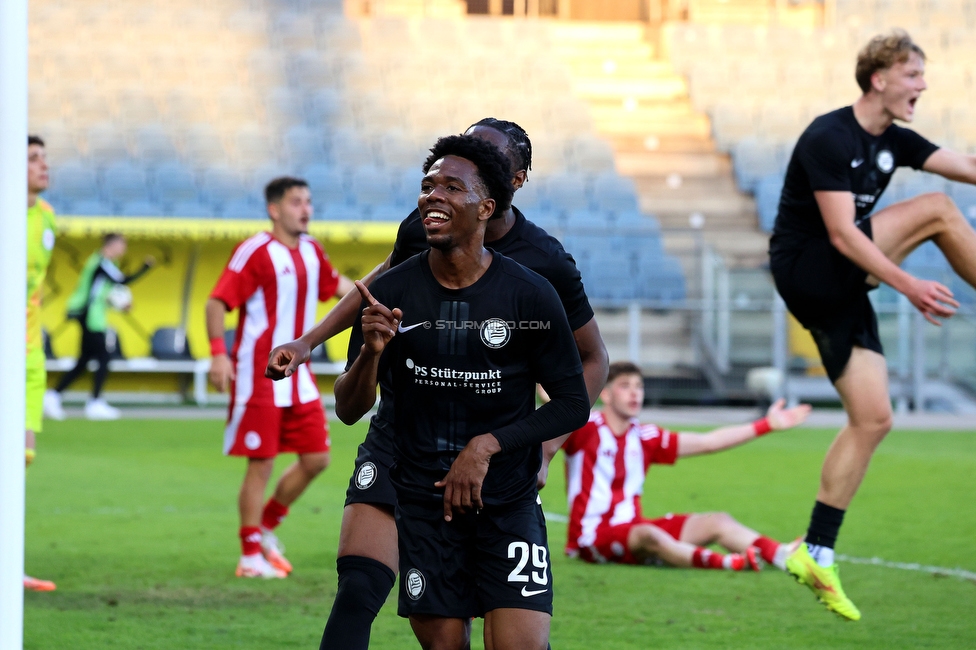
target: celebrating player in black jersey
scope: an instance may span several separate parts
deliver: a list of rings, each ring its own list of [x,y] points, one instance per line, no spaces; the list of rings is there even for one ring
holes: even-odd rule
[[[388,474],[393,461],[393,399],[389,379],[381,378],[380,402],[359,453],[347,493],[340,535],[337,564],[339,586],[322,640],[321,650],[367,650],[371,624],[393,587],[398,564],[397,537],[393,512],[397,500]],[[524,217],[517,208],[497,209],[486,227],[486,245],[545,277],[557,291],[573,331],[592,405],[608,375],[608,357],[575,264],[556,239]],[[312,348],[354,324],[360,303],[359,296],[348,295],[314,328],[297,341],[275,348],[269,361],[268,376],[276,379],[292,373],[307,358]],[[486,117],[465,132],[493,143],[506,154],[511,164],[513,189],[523,186],[531,163],[531,143],[525,131],[515,123]],[[429,248],[419,211],[415,209],[400,226],[393,254],[363,280],[367,285],[380,273]],[[550,441],[547,445],[558,449],[558,441]]]
[[[877,320],[866,292],[883,281],[902,293],[932,324],[951,316],[958,305],[948,287],[914,277],[898,266],[920,244],[931,239],[943,252],[955,271],[970,285],[976,286],[976,235],[952,201],[942,193],[924,194],[870,214],[898,166],[911,166],[958,181],[976,183],[976,158],[939,148],[911,130],[895,125],[894,120],[912,121],[916,102],[925,88],[923,51],[903,30],[872,39],[858,55],[855,77],[864,94],[854,104],[819,117],[800,136],[789,164],[770,247],[771,269],[778,291],[793,314],[812,333],[828,375],[839,393],[849,420],[833,442],[824,461],[819,490],[805,541],[787,561],[788,570],[803,584],[807,584],[827,607],[846,619],[859,620],[860,612],[844,593],[835,569],[833,548],[845,512],[865,474],[873,452],[890,429],[892,418],[887,369],[879,338]]]
[[[396,524],[399,538],[401,582],[398,612],[409,619],[422,648],[469,648],[468,618],[484,615],[486,645],[499,650],[546,649],[552,608],[551,574],[545,522],[535,482],[541,465],[541,443],[585,422],[589,402],[573,334],[554,288],[541,276],[484,246],[484,232],[495,207],[507,208],[513,194],[507,158],[493,145],[473,136],[452,136],[438,140],[425,164],[419,206],[431,248],[387,272],[368,288],[358,282],[366,306],[353,329],[346,372],[335,381],[336,413],[346,423],[355,422],[374,405],[378,378],[388,372],[392,379],[396,462],[392,475],[397,494]],[[542,385],[553,400],[535,411],[535,384]]]

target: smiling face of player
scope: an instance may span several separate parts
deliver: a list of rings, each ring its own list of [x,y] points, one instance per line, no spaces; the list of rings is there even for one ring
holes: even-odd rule
[[[281,241],[291,246],[295,246],[300,235],[308,233],[309,223],[314,213],[310,190],[305,186],[294,186],[285,191],[282,197],[279,201],[268,204],[268,212],[273,224],[273,234]]]
[[[35,196],[48,188],[49,182],[49,170],[46,155],[46,151],[44,146],[37,144],[33,144],[28,147],[28,194]]]
[[[422,181],[418,205],[430,247],[442,250],[471,245],[476,240],[479,246],[483,244],[486,222],[494,213],[495,201],[491,199],[474,163],[466,159],[449,155],[434,162]]]
[[[883,107],[885,111],[891,118],[909,122],[913,120],[916,103],[921,94],[927,87],[924,77],[925,64],[921,56],[912,51],[906,61],[895,63],[890,67],[876,72],[872,79],[873,88],[880,94]]]
[[[644,396],[644,385],[642,377],[638,374],[629,373],[618,376],[603,389],[601,396],[606,408],[620,419],[627,420],[637,417],[643,404]]]

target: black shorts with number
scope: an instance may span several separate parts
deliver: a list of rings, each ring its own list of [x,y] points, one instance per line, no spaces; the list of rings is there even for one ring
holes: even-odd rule
[[[451,522],[444,521],[442,504],[399,503],[396,512],[400,561],[399,615],[403,617],[424,614],[453,618],[470,618],[500,608],[528,609],[552,614],[552,579],[545,521],[540,499],[501,506],[485,507],[480,512],[454,516]]]
[[[374,415],[364,442],[359,446],[354,470],[347,489],[345,504],[362,503],[386,507],[392,512],[396,505],[396,496],[395,489],[390,479],[390,470],[393,465],[391,430],[376,424]]]
[[[801,246],[779,251],[774,244],[771,250],[771,270],[777,289],[790,311],[804,327],[811,332],[828,375],[832,382],[836,382],[845,369],[854,345],[883,354],[876,315],[868,297],[868,291],[873,288],[866,283],[867,273],[838,251],[826,238],[811,238]],[[857,226],[872,239],[871,219],[864,219]]]

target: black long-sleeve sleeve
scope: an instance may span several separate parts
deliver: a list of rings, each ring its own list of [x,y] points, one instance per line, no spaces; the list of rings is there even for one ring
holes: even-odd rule
[[[537,444],[570,432],[585,425],[589,416],[590,406],[585,383],[581,374],[577,374],[542,385],[550,397],[550,401],[523,419],[492,432],[504,451]]]

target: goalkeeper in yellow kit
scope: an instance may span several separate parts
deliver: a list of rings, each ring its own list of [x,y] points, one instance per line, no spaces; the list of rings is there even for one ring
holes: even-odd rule
[[[48,188],[49,178],[44,141],[40,137],[32,135],[28,137],[28,199],[27,222],[27,266],[26,413],[26,465],[30,465],[35,455],[35,434],[42,430],[43,401],[46,385],[45,357],[41,327],[41,305],[44,279],[50,262],[55,240],[55,217],[53,208],[38,195]],[[51,591],[56,588],[53,582],[34,578],[24,575],[24,587],[35,591]]]

